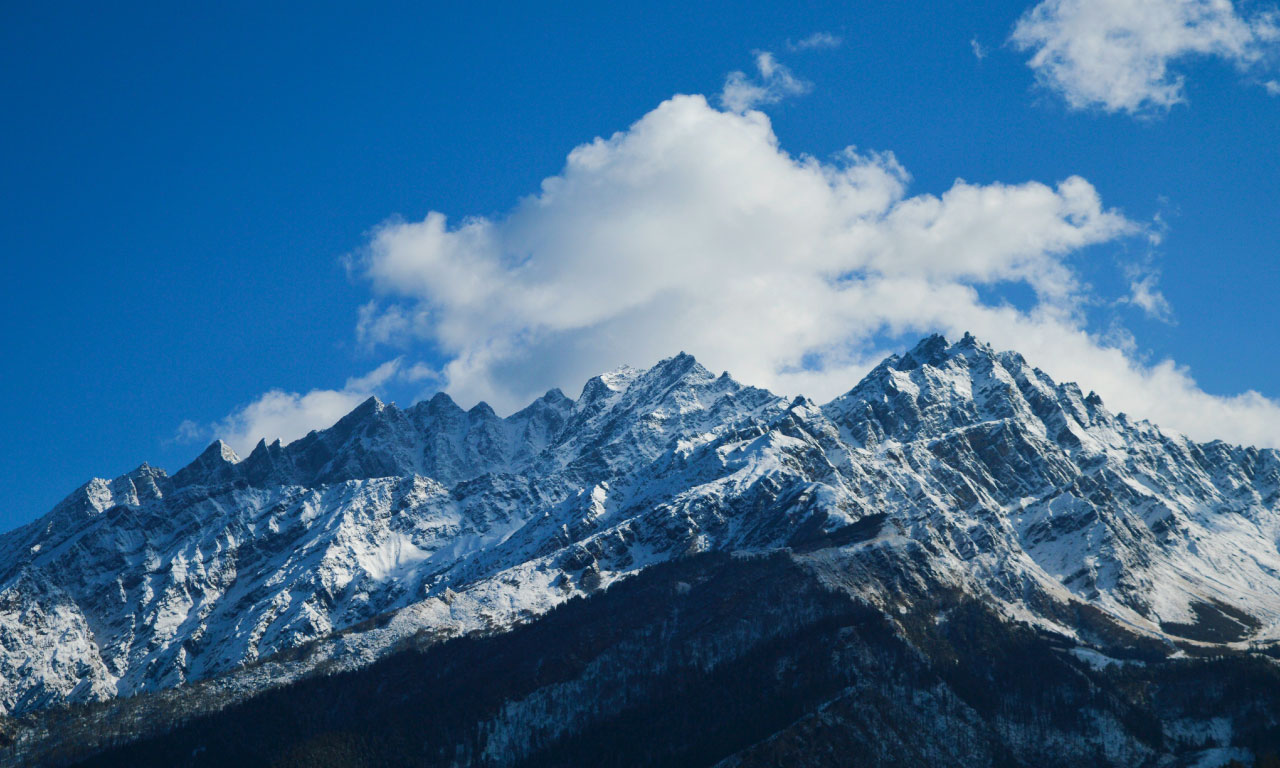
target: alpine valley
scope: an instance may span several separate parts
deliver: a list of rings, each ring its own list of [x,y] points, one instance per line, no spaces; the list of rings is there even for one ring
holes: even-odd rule
[[[710,372],[684,353],[644,370],[622,368],[589,380],[576,401],[555,390],[505,419],[483,403],[464,411],[443,393],[403,410],[371,398],[332,427],[286,445],[261,443],[244,459],[219,442],[174,475],[146,465],[113,480],[92,479],[38,521],[0,537],[0,759],[7,765],[373,766],[377,765],[598,766],[1199,766],[1280,765],[1280,453],[1195,441],[1109,411],[1100,399],[968,336],[953,343],[935,335],[879,365],[851,390],[827,404],[785,399]]]

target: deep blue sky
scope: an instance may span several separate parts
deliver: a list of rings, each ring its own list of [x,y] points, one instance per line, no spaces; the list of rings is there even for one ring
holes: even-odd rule
[[[1024,55],[1002,45],[1028,2],[831,3],[782,8],[775,4],[558,4],[552,9],[495,4],[261,5],[230,3],[176,10],[153,5],[10,6],[0,32],[0,242],[6,267],[2,288],[4,374],[0,379],[0,530],[32,519],[91,476],[114,476],[146,460],[174,471],[204,447],[170,440],[180,421],[214,422],[273,386],[295,391],[338,386],[386,358],[357,347],[352,328],[369,289],[346,274],[341,258],[364,244],[369,229],[395,213],[414,220],[433,208],[457,216],[500,213],[556,171],[573,145],[623,129],[673,93],[716,93],[730,70],[750,68],[752,50],[769,49],[815,88],[768,110],[784,149],[825,156],[848,145],[893,151],[913,176],[912,192],[943,192],[958,176],[974,182],[1054,181],[1079,173],[1133,220],[1164,219],[1168,232],[1155,254],[1177,323],[1165,324],[1128,312],[1125,322],[1152,357],[1173,356],[1210,392],[1280,394],[1280,356],[1272,349],[1280,285],[1275,230],[1280,212],[1280,102],[1226,64],[1199,62],[1187,82],[1188,104],[1148,119],[1069,109],[1035,85]],[[829,31],[845,40],[836,50],[788,52],[786,43],[818,31]],[[974,37],[991,51],[981,62],[969,46]]]

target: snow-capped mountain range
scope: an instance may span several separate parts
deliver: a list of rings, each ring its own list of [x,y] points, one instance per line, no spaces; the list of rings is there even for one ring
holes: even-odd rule
[[[92,479],[40,520],[0,537],[0,713],[19,714],[61,703],[101,700],[223,676],[251,687],[269,684],[252,663],[271,658],[273,682],[323,665],[360,666],[421,632],[441,637],[512,626],[657,563],[704,551],[831,550],[829,582],[887,610],[907,611],[905,584],[956,589],[998,608],[1002,614],[1106,651],[1105,639],[1075,619],[1085,606],[1122,631],[1166,644],[1173,655],[1190,643],[1244,646],[1280,640],[1280,456],[1275,451],[1196,442],[1108,411],[1098,397],[1053,381],[1014,352],[998,352],[969,336],[953,344],[935,335],[879,365],[849,392],[827,404],[785,399],[710,372],[684,353],[644,370],[624,368],[590,379],[575,402],[556,389],[506,419],[482,403],[465,412],[443,393],[404,410],[371,398],[332,427],[286,445],[261,443],[243,460],[218,442],[173,476],[146,465],[113,480]]]

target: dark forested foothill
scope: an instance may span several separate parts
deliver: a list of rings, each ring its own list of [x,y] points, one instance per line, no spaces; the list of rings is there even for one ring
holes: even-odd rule
[[[876,609],[822,583],[804,557],[783,553],[752,557],[710,554],[659,565],[592,597],[573,600],[536,621],[498,636],[461,638],[421,650],[408,649],[358,671],[306,680],[180,726],[166,735],[116,747],[81,763],[86,766],[378,766],[382,765],[641,766],[699,765],[892,766],[944,765],[1049,766],[1189,764],[1207,749],[1237,746],[1263,757],[1280,749],[1280,675],[1271,661],[1239,654],[1210,659],[1099,662],[1064,639],[1004,620],[976,601],[915,594],[916,609],[906,614]],[[1222,717],[1232,722],[1232,744],[1217,744],[1211,734],[1173,736],[1163,723]]]

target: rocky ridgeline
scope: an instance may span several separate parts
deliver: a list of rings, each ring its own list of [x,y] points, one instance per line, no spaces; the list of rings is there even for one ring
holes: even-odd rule
[[[709,550],[814,552],[827,583],[893,613],[909,613],[922,588],[952,589],[1031,626],[1103,649],[1119,634],[1179,653],[1179,646],[1266,643],[1280,635],[1280,459],[1274,451],[1193,442],[1106,410],[1099,397],[1051,380],[1013,352],[998,352],[968,336],[954,344],[935,336],[882,363],[851,391],[825,405],[783,398],[711,373],[683,353],[644,371],[623,369],[591,379],[576,402],[556,389],[505,419],[483,404],[464,411],[443,394],[404,410],[370,399],[333,426],[286,445],[261,443],[243,460],[219,442],[173,476],[146,465],[114,480],[92,480],[36,522],[0,537],[0,710],[14,715],[65,702],[92,701],[225,677],[250,687],[270,685],[319,665],[361,666],[421,632],[441,637],[508,628],[661,562]],[[253,674],[265,658],[273,674]]]

